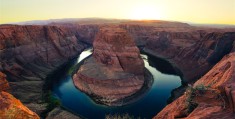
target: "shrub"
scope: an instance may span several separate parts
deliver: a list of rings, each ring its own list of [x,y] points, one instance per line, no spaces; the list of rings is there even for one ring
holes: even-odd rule
[[[47,113],[53,110],[54,108],[62,106],[61,105],[61,104],[59,100],[53,96],[52,92],[50,91],[46,91],[48,92],[45,92],[43,96],[45,103],[47,103],[46,107],[46,111],[45,109],[41,114],[41,117],[44,118],[46,118]]]
[[[47,98],[48,105],[47,106],[47,110],[51,110],[55,108],[60,106],[61,105],[60,100],[59,100],[52,95],[51,91],[48,92],[48,98],[47,96],[48,100]]]
[[[193,101],[194,96],[195,98],[195,91],[197,90],[190,85],[186,90],[186,104],[185,104],[187,109],[187,113],[189,114],[197,107],[197,103]]]
[[[198,92],[203,93],[203,91],[208,90],[209,86],[206,86],[202,84],[200,84],[194,87],[190,85],[188,87],[186,90],[186,101],[187,113],[189,114],[199,105],[195,102],[194,102],[193,98],[199,95],[195,92]]]

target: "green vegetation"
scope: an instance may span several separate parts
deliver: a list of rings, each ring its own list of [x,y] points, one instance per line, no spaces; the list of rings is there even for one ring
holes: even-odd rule
[[[190,114],[197,106],[197,105],[193,100],[193,99],[195,95],[194,96],[195,89],[191,86],[189,86],[186,91],[186,104],[185,104],[187,109],[187,113]]]
[[[203,91],[208,90],[209,86],[204,86],[203,84],[199,84],[201,85],[198,85],[194,87],[190,85],[189,86],[186,91],[186,101],[187,113],[189,114],[196,108],[198,104],[195,102],[194,102],[193,98],[197,96],[196,92],[200,92],[203,93]]]
[[[112,115],[108,114],[110,115],[106,115],[105,118],[106,119],[142,119],[139,117],[135,118],[135,117],[128,114],[120,115],[118,114]]]
[[[48,92],[47,103],[48,101],[47,109],[50,110],[51,110],[57,107],[61,106],[61,104],[59,100],[52,95],[51,91]]]
[[[75,69],[77,69],[76,66],[73,66],[69,69],[68,74],[73,74]]]
[[[41,116],[45,118],[48,112],[52,111],[54,108],[62,106],[61,105],[60,100],[59,100],[53,96],[52,92],[50,91],[49,91],[45,93],[44,96],[44,100],[47,104],[46,109],[44,112],[42,112]]]

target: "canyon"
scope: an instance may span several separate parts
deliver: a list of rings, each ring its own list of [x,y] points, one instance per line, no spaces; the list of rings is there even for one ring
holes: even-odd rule
[[[33,118],[39,118],[36,114],[44,119],[48,114],[48,118],[53,118],[53,112],[59,115],[74,115],[65,109],[57,108],[45,115],[43,114],[47,109],[47,103],[44,99],[45,95],[50,89],[51,82],[48,78],[52,72],[62,68],[67,62],[76,57],[85,49],[94,45],[94,60],[104,63],[109,64],[110,58],[102,56],[100,56],[108,43],[102,41],[96,42],[95,38],[100,29],[112,26],[118,27],[128,33],[129,36],[133,38],[135,43],[141,51],[156,57],[164,59],[171,63],[174,67],[178,69],[176,72],[181,74],[183,83],[192,85],[191,88],[196,89],[198,85],[210,86],[203,90],[196,90],[195,95],[200,95],[192,98],[193,102],[196,102],[197,106],[191,112],[187,112],[187,99],[189,94],[189,90],[183,90],[184,94],[178,94],[180,97],[168,105],[159,113],[153,118],[179,118],[183,117],[190,118],[218,118],[222,117],[229,118],[234,117],[234,71],[235,29],[222,29],[195,27],[184,23],[176,22],[153,21],[143,22],[120,21],[117,23],[84,23],[80,24],[76,22],[72,23],[52,23],[45,25],[0,25],[0,72],[0,77],[1,91],[6,91],[1,93],[1,99],[7,98],[10,103],[13,99],[14,105],[23,105],[17,99],[30,109],[25,108],[27,115]],[[142,74],[144,69],[129,67],[127,64],[122,68],[114,63],[111,67],[116,70],[123,70],[137,74]],[[10,104],[1,100],[2,105]],[[123,58],[124,65],[127,59]],[[118,48],[124,47],[117,44]],[[139,50],[134,47],[134,51]],[[128,40],[124,42],[128,44]],[[207,104],[209,99],[211,102]],[[207,111],[211,113],[203,113]],[[144,83],[140,81],[139,84]]]
[[[61,67],[65,63],[71,59],[75,57],[84,49],[88,46],[86,43],[82,43],[82,40],[78,41],[77,36],[81,39],[87,39],[74,31],[54,26],[26,26],[6,25],[2,25],[0,29],[0,42],[0,57],[1,61],[0,70],[7,75],[7,79],[9,83],[10,87],[10,93],[12,94],[24,104],[28,107],[35,112],[40,115],[46,110],[46,104],[44,100],[45,95],[46,95],[44,91],[48,89],[49,83],[46,79],[49,74],[53,71]],[[87,28],[85,25],[83,31]]]

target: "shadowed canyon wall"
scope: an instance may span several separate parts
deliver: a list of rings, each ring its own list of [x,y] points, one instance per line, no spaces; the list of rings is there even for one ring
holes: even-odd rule
[[[0,70],[4,72],[7,76],[7,79],[11,88],[10,92],[17,98],[19,99],[30,108],[35,111],[39,114],[43,112],[46,107],[43,101],[43,88],[48,86],[45,81],[46,77],[53,71],[57,69],[62,65],[67,62],[71,59],[77,57],[84,49],[88,47],[88,43],[83,43],[82,40],[92,37],[84,35],[79,35],[79,31],[72,29],[63,27],[55,26],[28,26],[6,25],[2,25],[0,28]],[[84,30],[81,25],[78,29],[82,29],[81,33],[85,32],[90,26],[84,26]],[[92,26],[93,31],[97,29]],[[89,32],[87,35],[90,35]]]

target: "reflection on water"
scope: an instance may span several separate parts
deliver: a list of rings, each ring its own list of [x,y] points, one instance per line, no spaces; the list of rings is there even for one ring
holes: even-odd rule
[[[84,51],[79,55],[77,62],[78,63],[85,59],[87,57],[91,55],[92,54],[92,50],[94,49],[88,49]],[[76,65],[76,64],[75,63],[75,65]]]
[[[137,101],[128,105],[119,107],[110,107],[98,104],[97,104],[90,99],[90,97],[83,93],[74,86],[72,81],[71,74],[69,71],[65,72],[60,72],[54,75],[61,75],[59,79],[54,79],[56,80],[54,84],[53,85],[53,92],[61,101],[63,106],[67,109],[77,114],[90,119],[97,119],[97,118],[101,119],[105,117],[105,115],[110,114],[125,114],[127,113],[136,117],[149,118],[151,118],[157,114],[160,110],[166,106],[167,99],[170,97],[171,91],[175,88],[179,87],[181,85],[181,81],[179,76],[166,74],[159,72],[158,70],[151,66],[149,66],[148,60],[148,56],[143,54],[140,55],[144,58],[145,67],[152,73],[154,80],[153,84],[151,88],[144,97],[143,97]],[[92,54],[92,51],[93,50],[89,49],[80,54],[80,56],[77,61],[72,65],[75,65],[81,61],[88,56]]]

